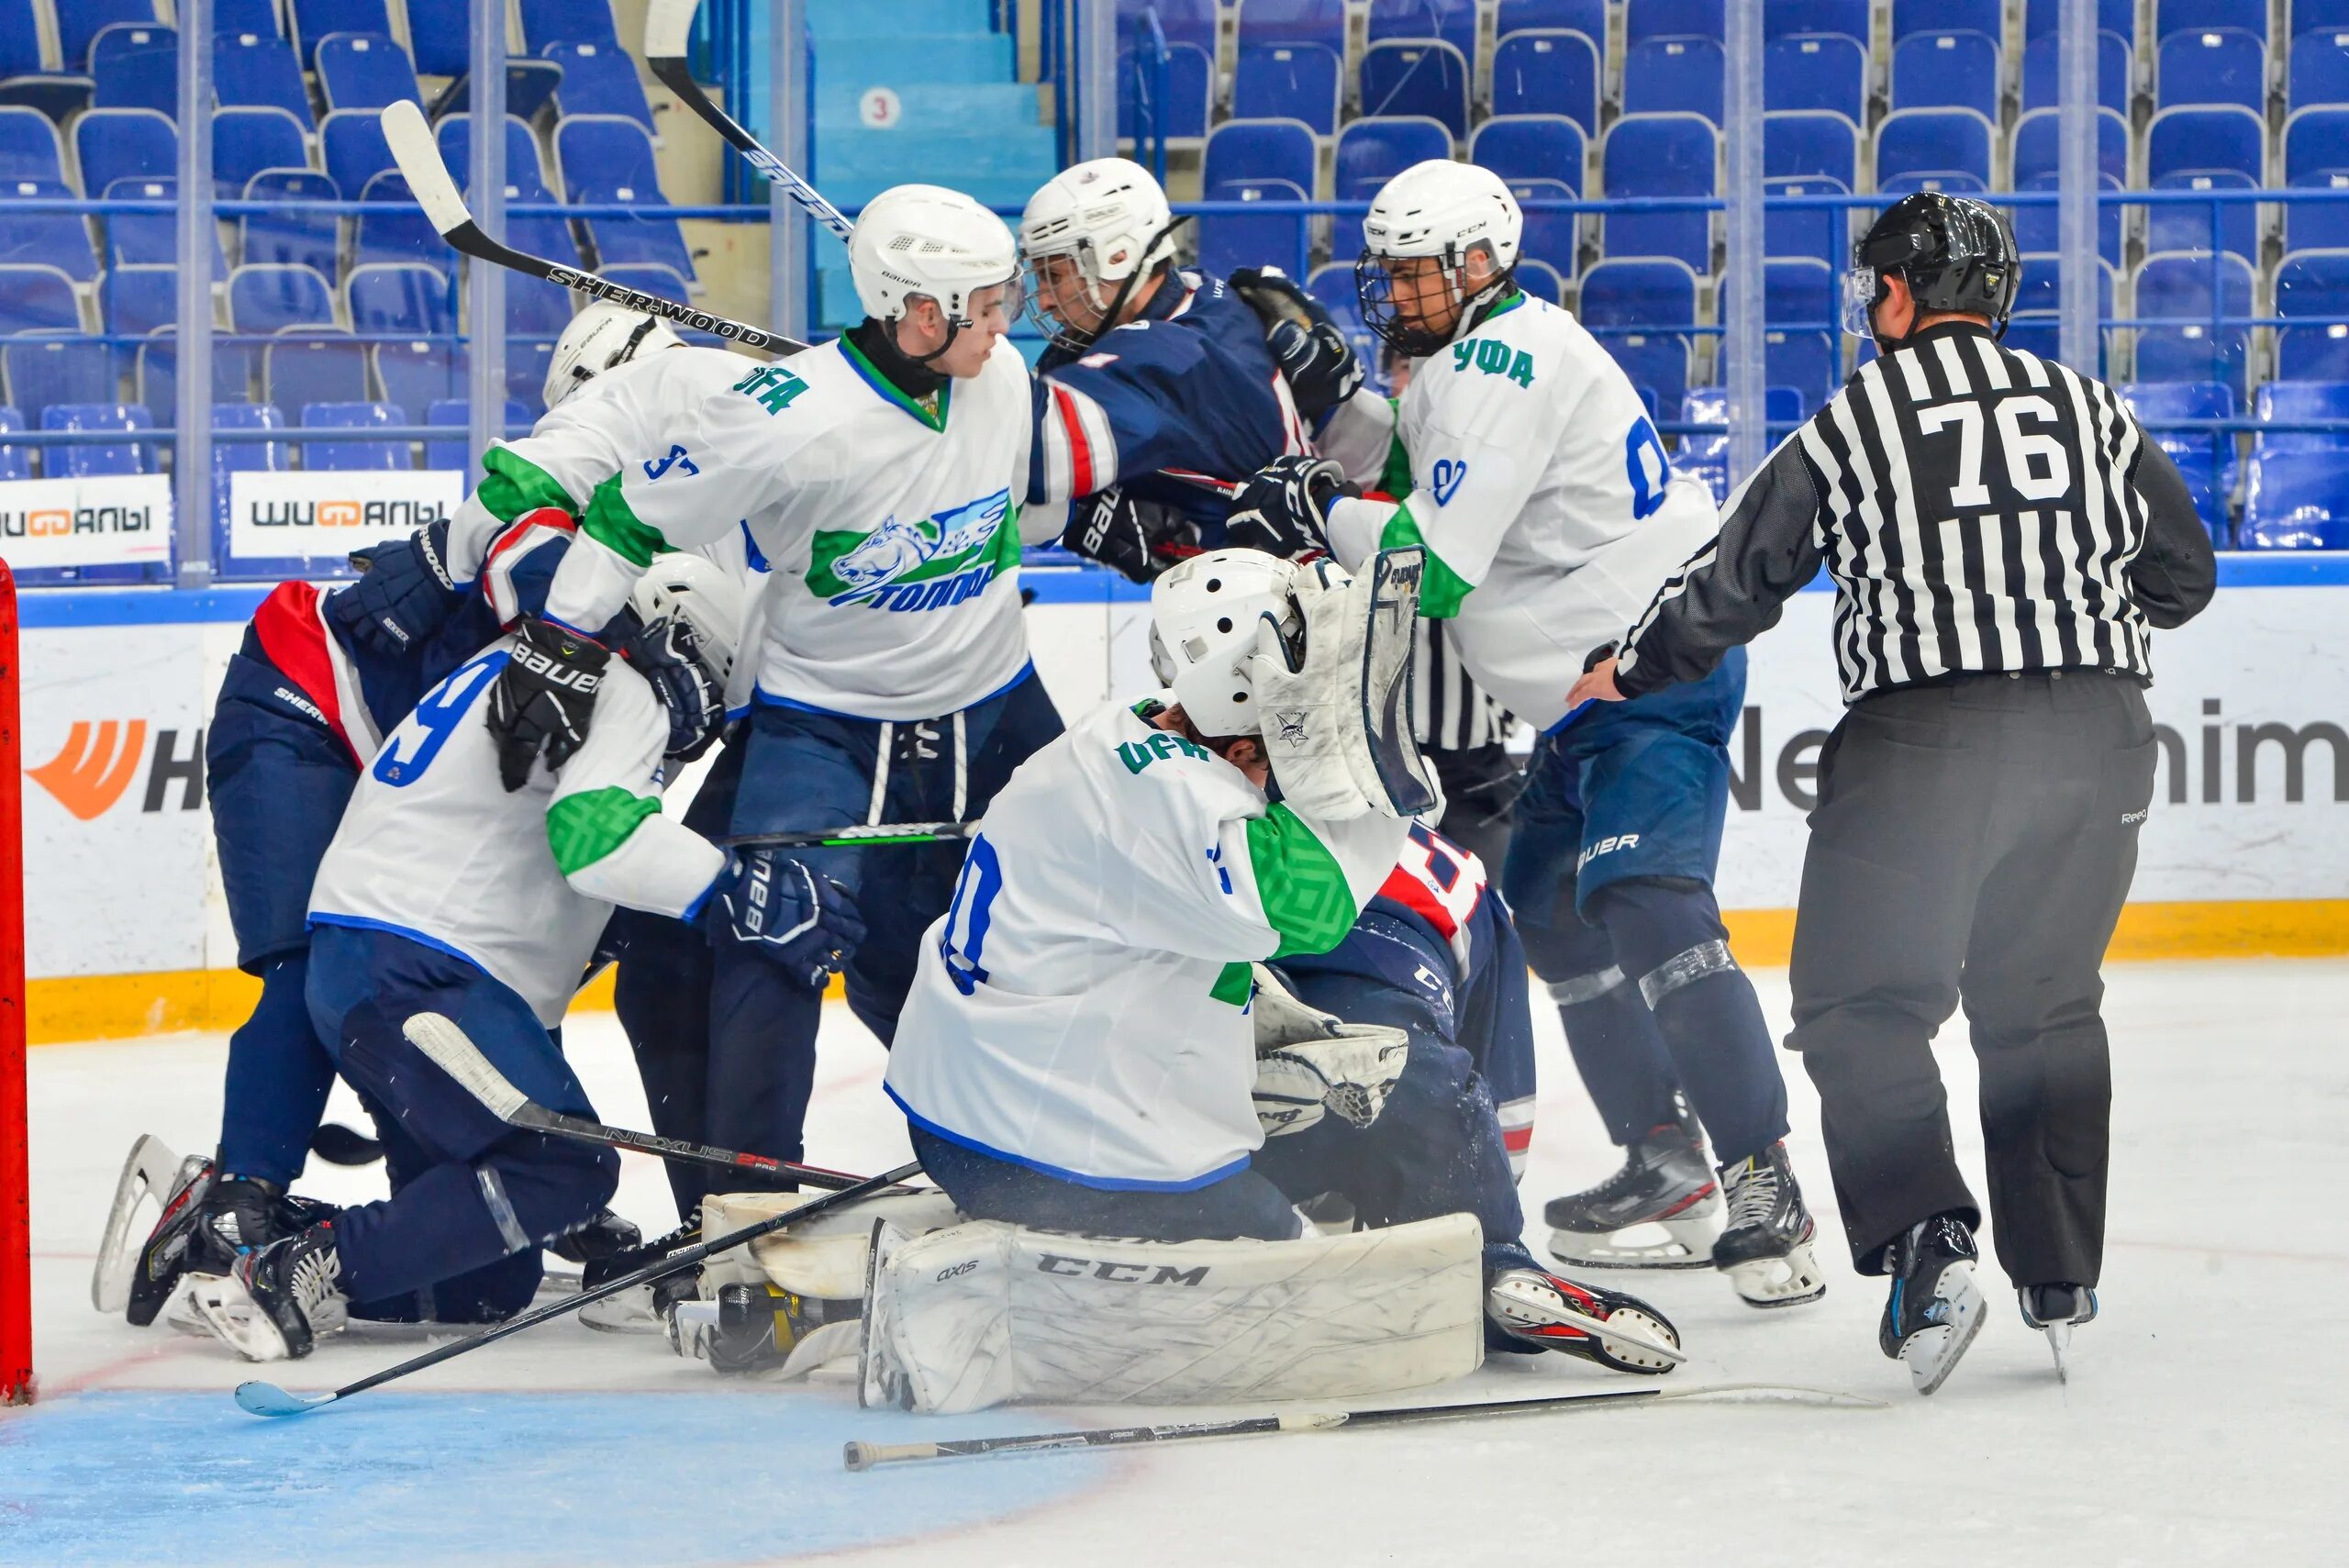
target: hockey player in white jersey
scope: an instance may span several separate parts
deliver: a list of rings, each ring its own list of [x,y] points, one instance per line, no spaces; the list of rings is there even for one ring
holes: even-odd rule
[[[1346,494],[1334,466],[1292,458],[1265,470],[1235,506],[1228,537],[1291,553],[1323,549],[1353,566],[1381,549],[1424,543],[1431,554],[1422,614],[1449,620],[1450,638],[1475,683],[1542,729],[1501,878],[1533,968],[1549,984],[1582,1073],[1628,1162],[1614,1179],[1549,1206],[1553,1249],[1585,1265],[1719,1267],[1753,1306],[1789,1306],[1824,1292],[1810,1246],[1813,1229],[1785,1151],[1786,1094],[1757,998],[1729,951],[1711,885],[1726,810],[1730,738],[1742,705],[1743,664],[1726,661],[1709,681],[1597,712],[1567,709],[1567,695],[1586,662],[1718,524],[1703,485],[1673,476],[1660,439],[1628,377],[1571,314],[1522,292],[1513,280],[1523,217],[1499,177],[1475,166],[1434,160],[1404,171],[1381,189],[1367,217],[1357,277],[1364,323],[1415,363],[1395,409],[1357,395],[1337,419],[1392,419],[1408,494],[1376,500]],[[1724,1229],[1720,1185],[1678,1109],[1682,1090],[1710,1135],[1729,1198]],[[1658,1222],[1670,1239],[1652,1245],[1619,1234]]]
[[[1668,1370],[1667,1359],[1630,1355],[1556,1319],[1560,1307],[1600,1319],[1629,1309],[1650,1334],[1672,1334],[1660,1315],[1628,1297],[1574,1284],[1538,1269],[1521,1245],[1503,1135],[1488,1097],[1421,1105],[1383,1120],[1407,1053],[1402,1029],[1294,1030],[1296,1000],[1255,992],[1252,962],[1335,948],[1392,872],[1410,825],[1391,790],[1365,782],[1368,729],[1347,740],[1342,716],[1360,707],[1363,649],[1341,639],[1369,581],[1247,550],[1217,550],[1185,561],[1152,585],[1152,653],[1164,697],[1097,712],[1019,768],[972,842],[952,909],[930,929],[884,1086],[907,1117],[915,1152],[965,1217],[1050,1230],[1173,1241],[1298,1237],[1294,1200],[1344,1187],[1347,1140],[1330,1140],[1323,1170],[1258,1157],[1266,1143],[1341,1118],[1364,1138],[1405,1140],[1442,1205],[1398,1220],[1466,1210],[1483,1221],[1490,1330],[1502,1349],[1556,1349],[1633,1371]]]

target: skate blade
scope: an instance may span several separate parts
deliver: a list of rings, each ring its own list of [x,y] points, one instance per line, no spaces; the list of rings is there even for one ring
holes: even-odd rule
[[[256,1362],[287,1359],[287,1348],[282,1335],[242,1284],[232,1276],[191,1275],[188,1302],[213,1333],[243,1358]]]
[[[164,1210],[183,1184],[178,1179],[181,1159],[153,1135],[141,1135],[134,1143],[122,1168],[93,1269],[91,1291],[94,1308],[111,1316],[127,1310],[145,1237],[152,1233],[152,1225],[141,1231],[133,1226],[148,1197],[155,1198],[159,1210]]]
[[[1643,1222],[1603,1235],[1552,1229],[1548,1249],[1556,1260],[1573,1266],[1632,1270],[1693,1270],[1711,1267],[1711,1245],[1721,1230],[1717,1215]],[[1661,1239],[1641,1240],[1643,1233],[1652,1237],[1658,1229],[1664,1233]]]
[[[2067,1357],[2072,1326],[2069,1322],[2044,1325],[2043,1330],[2050,1347],[2059,1384],[2068,1385]]]
[[[1809,1243],[1798,1244],[1781,1258],[1750,1260],[1729,1265],[1724,1271],[1737,1293],[1748,1306],[1765,1310],[1801,1305],[1820,1299],[1828,1287]]]
[[[1948,1302],[1948,1320],[1919,1330],[1903,1341],[1900,1357],[1908,1364],[1915,1391],[1921,1396],[1932,1396],[1947,1379],[1984,1326],[1985,1302],[1972,1280],[1972,1263],[1962,1261],[1950,1264],[1936,1282],[1933,1294]],[[1951,1284],[1953,1274],[1957,1276],[1954,1289]]]
[[[1621,1308],[1610,1318],[1602,1320],[1569,1307],[1557,1307],[1511,1292],[1501,1304],[1504,1315],[1517,1314],[1542,1324],[1575,1328],[1600,1341],[1603,1348],[1620,1346],[1639,1353],[1631,1356],[1610,1351],[1625,1361],[1638,1361],[1643,1357],[1676,1365],[1687,1362],[1687,1356],[1677,1348],[1617,1320],[1634,1316],[1643,1323],[1655,1324],[1654,1319],[1631,1308]]]

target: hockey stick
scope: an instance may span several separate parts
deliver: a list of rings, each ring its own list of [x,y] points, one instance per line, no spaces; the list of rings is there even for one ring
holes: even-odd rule
[[[386,144],[417,203],[444,241],[462,254],[527,275],[538,277],[594,298],[609,300],[748,347],[786,356],[805,350],[808,345],[775,333],[620,284],[513,249],[487,236],[478,227],[445,166],[420,107],[404,99],[382,110],[380,119]]]
[[[749,1172],[774,1178],[792,1179],[818,1189],[839,1191],[856,1185],[863,1178],[845,1173],[617,1128],[552,1110],[533,1101],[498,1072],[457,1024],[444,1016],[428,1012],[411,1016],[402,1027],[406,1038],[493,1114],[510,1126],[688,1162]]]
[[[982,825],[978,822],[941,821],[851,826],[832,829],[743,834],[716,838],[710,841],[722,848],[792,848],[842,847],[862,844],[919,844],[958,841],[974,836]]]
[[[692,75],[685,55],[689,32],[701,0],[650,0],[642,44],[646,64],[651,73],[801,208],[845,242],[850,237],[852,226],[832,205],[710,99]]]
[[[240,1408],[259,1417],[289,1417],[313,1410],[432,1366],[605,1298],[697,1265],[711,1256],[882,1192],[921,1173],[919,1162],[912,1162],[734,1231],[671,1254],[633,1272],[542,1306],[466,1338],[441,1346],[318,1396],[301,1396],[265,1380],[249,1381],[237,1386],[234,1396]]]
[[[843,1446],[846,1469],[864,1472],[879,1465],[913,1461],[1137,1444],[1279,1432],[1312,1431],[1544,1412],[1565,1413],[1601,1406],[1759,1396],[1830,1407],[1884,1409],[1886,1403],[1848,1394],[1782,1385],[1745,1384],[1679,1390],[1639,1389],[1461,1404],[1415,1406],[1356,1411],[1297,1411],[1221,1420],[935,1442],[871,1443],[851,1440]]]

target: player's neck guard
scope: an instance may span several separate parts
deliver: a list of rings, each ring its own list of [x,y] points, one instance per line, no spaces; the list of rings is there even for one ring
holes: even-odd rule
[[[912,359],[898,349],[889,325],[868,317],[844,335],[874,368],[907,397],[918,400],[935,396],[951,378],[926,361]],[[954,340],[950,335],[947,345],[941,345],[940,353]]]

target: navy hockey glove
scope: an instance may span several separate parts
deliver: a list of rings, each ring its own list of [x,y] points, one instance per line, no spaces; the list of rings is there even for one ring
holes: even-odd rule
[[[725,695],[698,656],[697,640],[692,628],[679,619],[665,617],[648,627],[636,626],[633,616],[626,615],[607,630],[607,639],[618,631],[618,645],[624,660],[648,680],[670,718],[670,737],[663,755],[678,762],[691,762],[702,756],[722,733],[726,723]]]
[[[1135,499],[1118,484],[1075,500],[1060,543],[1075,554],[1108,567],[1135,583],[1148,584],[1198,547],[1197,526],[1172,506]]]
[[[1345,335],[1324,304],[1275,268],[1242,269],[1232,273],[1227,281],[1263,322],[1268,344],[1290,388],[1300,415],[1314,423],[1354,394],[1364,383],[1364,368]]]
[[[814,989],[822,987],[828,975],[844,966],[867,930],[848,889],[813,872],[804,862],[764,848],[740,851],[719,874],[701,916],[711,942],[746,943]]]
[[[416,531],[407,539],[354,550],[349,559],[362,573],[357,580],[328,595],[326,613],[365,650],[394,658],[410,652],[438,631],[463,596],[447,564],[449,524],[444,518]]]
[[[1339,495],[1358,494],[1345,483],[1342,470],[1334,462],[1305,455],[1288,455],[1275,460],[1245,482],[1226,523],[1225,545],[1230,548],[1252,549],[1292,559],[1305,560],[1328,552],[1327,507]]]
[[[559,769],[578,749],[587,736],[596,697],[611,654],[605,647],[582,634],[536,617],[523,617],[516,629],[516,645],[488,694],[486,722],[497,743],[500,780],[507,794],[519,790],[528,781],[533,762],[542,755],[550,770]]]

